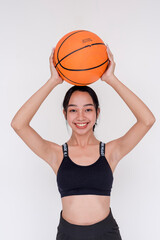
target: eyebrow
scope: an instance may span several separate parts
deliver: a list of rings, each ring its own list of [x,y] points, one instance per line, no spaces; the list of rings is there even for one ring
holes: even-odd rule
[[[87,106],[95,106],[92,104],[87,104],[83,105],[84,107]],[[73,104],[69,104],[68,107],[75,106],[77,107],[77,105]]]

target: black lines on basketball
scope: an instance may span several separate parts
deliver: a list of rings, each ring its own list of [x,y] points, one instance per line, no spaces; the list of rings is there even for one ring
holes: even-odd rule
[[[75,84],[76,84],[78,83],[68,78],[60,71],[58,67],[57,68],[58,70],[66,79]],[[86,86],[84,85],[89,84],[91,83],[87,83],[83,84],[81,83],[81,85]],[[80,84],[79,84],[79,85],[80,85]]]
[[[73,31],[65,35],[58,43],[56,47],[56,52],[54,56],[54,63],[55,67],[59,73],[63,78],[65,80],[72,84],[84,86],[93,83],[101,77],[109,63],[109,60],[105,45],[101,38],[100,38],[95,34],[89,31],[85,30],[76,30],[78,31]],[[77,36],[72,36],[75,35]]]
[[[60,49],[66,40],[71,37],[71,36],[80,32],[84,32],[86,30],[82,30],[75,32],[71,34],[63,41],[59,47],[58,51],[57,52],[57,57],[58,63],[55,65],[58,66],[56,65],[60,62],[59,57],[59,53]]]
[[[110,60],[108,58],[106,61],[101,64],[94,67],[89,68],[85,69],[70,69],[65,67],[60,64],[61,67],[66,70],[71,71],[85,71],[92,70],[96,68],[98,68],[103,65]]]
[[[74,51],[68,54],[60,60],[59,61],[59,57],[58,59],[57,57],[58,61],[55,67],[57,67],[58,64],[62,65],[60,66],[62,67],[65,69],[67,68],[63,67],[63,65],[60,64],[61,60],[62,61],[67,57],[76,52],[85,48],[90,47],[96,45],[106,45],[103,43],[95,43],[93,44],[87,45],[81,48],[77,49]],[[72,71],[78,71],[76,69],[74,70],[74,68]],[[70,70],[72,69],[67,69]]]

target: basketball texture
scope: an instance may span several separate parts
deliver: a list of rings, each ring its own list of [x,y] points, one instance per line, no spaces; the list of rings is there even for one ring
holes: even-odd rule
[[[107,68],[109,61],[105,44],[104,43],[101,38],[94,33],[86,30],[76,30],[71,32],[70,32],[62,37],[57,44],[54,51],[53,62],[55,67],[62,79],[73,85],[77,85],[81,86],[88,85],[98,80],[103,74]]]

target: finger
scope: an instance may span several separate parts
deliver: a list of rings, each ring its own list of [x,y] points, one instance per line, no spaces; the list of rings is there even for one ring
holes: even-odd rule
[[[109,47],[108,46],[108,51],[111,56],[113,56],[113,55]]]
[[[110,60],[110,53],[108,48],[108,44],[105,44],[107,52],[107,54]]]
[[[106,44],[107,53],[110,54],[110,51],[109,46],[110,45]]]
[[[55,47],[53,48],[52,49],[50,57],[52,57],[54,53]]]
[[[52,48],[52,53],[54,53],[55,49],[55,47]]]
[[[112,53],[109,48],[108,46],[108,55],[110,60],[113,61],[114,61],[114,57]]]
[[[107,48],[107,53],[110,60],[111,58],[112,57],[108,47]]]
[[[114,62],[114,57],[110,49],[108,44],[106,43],[105,45],[106,47],[109,60],[109,61]]]
[[[52,53],[49,58],[50,62],[52,61]]]
[[[52,49],[52,51],[50,57],[51,60],[53,57],[54,52],[55,48],[54,46]]]
[[[53,53],[54,52],[51,52],[50,57],[52,57]]]
[[[53,63],[53,59],[52,55],[49,57],[49,61],[52,66]]]

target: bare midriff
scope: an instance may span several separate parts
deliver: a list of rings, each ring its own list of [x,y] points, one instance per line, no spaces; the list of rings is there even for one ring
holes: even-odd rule
[[[106,218],[108,215],[110,211],[110,196],[92,195],[74,195],[70,196],[66,196],[61,198],[63,207],[62,210],[62,217],[67,221],[72,224],[81,225],[90,225],[98,222]]]
[[[110,196],[96,195],[92,195],[86,194],[84,195],[73,195],[65,196],[61,198],[62,204],[62,217],[67,221],[72,224],[81,225],[90,225],[98,222],[106,218],[108,215],[110,211]],[[57,163],[53,169],[56,175],[60,165],[63,158],[62,148],[61,146],[57,148],[58,155],[58,159]],[[79,154],[80,156],[72,155],[74,153],[70,151],[71,159],[79,165],[83,165],[81,163],[82,160],[81,153]],[[90,158],[94,163],[93,159],[98,159],[99,155],[99,143],[96,147],[95,151],[90,151],[94,155],[90,156]],[[105,155],[111,167],[113,173],[115,167],[109,160],[109,148],[107,148],[108,150]],[[88,165],[92,164],[91,161],[85,161],[87,166]],[[79,151],[75,151],[76,154]]]

